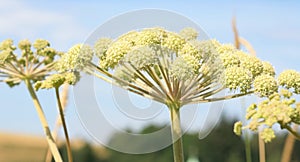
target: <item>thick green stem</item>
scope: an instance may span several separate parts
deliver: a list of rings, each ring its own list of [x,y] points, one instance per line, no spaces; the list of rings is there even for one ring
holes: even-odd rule
[[[59,111],[62,124],[65,136],[67,149],[68,160],[69,162],[73,162],[72,153],[69,137],[67,128],[64,116],[64,113],[60,98],[59,89],[60,88],[55,88],[56,98],[57,99],[58,107]]]
[[[249,134],[250,133],[246,132],[245,137],[245,146],[246,158],[246,162],[252,162],[251,153],[251,140],[249,136]]]
[[[56,162],[62,162],[62,159],[57,147],[57,146],[51,134],[50,127],[49,129],[48,123],[44,114],[43,110],[41,106],[34,90],[31,84],[29,79],[27,79],[26,78],[25,83],[31,96],[35,107],[38,114],[39,118],[44,130],[45,136],[46,134],[46,139],[48,143],[49,147]]]
[[[169,105],[169,107],[171,115],[171,123],[172,134],[173,148],[173,152],[174,162],[184,162],[184,157],[182,141],[182,133],[180,121],[180,111],[179,106],[175,105],[171,104],[173,105]]]

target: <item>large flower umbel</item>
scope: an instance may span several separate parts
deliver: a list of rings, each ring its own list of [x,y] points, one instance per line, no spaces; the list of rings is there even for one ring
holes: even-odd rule
[[[183,154],[181,140],[181,131],[179,110],[184,105],[205,102],[210,102],[238,97],[256,92],[260,96],[265,96],[277,92],[276,83],[274,80],[275,71],[272,65],[242,51],[229,44],[222,44],[215,40],[197,40],[198,32],[191,28],[184,29],[178,33],[165,30],[161,28],[149,28],[140,30],[131,31],[113,40],[108,38],[101,38],[95,44],[94,51],[99,60],[97,64],[90,62],[86,62],[85,71],[98,77],[110,83],[121,87],[134,93],[159,102],[165,104],[169,109],[171,114],[174,160],[177,162],[183,161]],[[216,94],[225,89],[229,91],[229,95],[219,97],[215,97]],[[259,84],[258,82],[266,80],[273,84],[271,85]]]
[[[172,32],[159,28],[148,28],[129,32],[114,40],[110,40],[107,38],[101,38],[95,44],[94,51],[97,51],[97,55],[99,59],[99,65],[91,63],[87,65],[87,71],[111,83],[116,84],[132,92],[162,103],[167,105],[176,104],[178,108],[191,103],[209,102],[237,97],[254,92],[252,84],[256,77],[265,74],[274,73],[274,69],[269,66],[265,69],[264,63],[257,58],[235,48],[231,45],[227,44],[222,44],[215,40],[197,40],[197,32],[191,28],[185,29],[179,33]],[[217,93],[227,88],[234,94],[217,98],[212,97]]]

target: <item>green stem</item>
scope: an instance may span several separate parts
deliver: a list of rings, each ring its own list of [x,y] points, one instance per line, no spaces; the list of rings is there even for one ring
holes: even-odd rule
[[[182,141],[182,133],[180,121],[180,107],[174,104],[170,104],[169,107],[171,115],[171,123],[172,134],[173,148],[173,152],[174,162],[184,162],[184,157]]]
[[[289,126],[287,125],[283,127],[286,128],[290,133],[294,135],[297,140],[300,140],[300,135],[294,130],[292,130],[294,129]]]
[[[60,98],[59,89],[60,88],[55,88],[56,97],[58,105],[60,116],[64,132],[67,146],[67,150],[68,160],[69,162],[73,162],[72,153],[69,137],[67,128],[65,119],[64,117],[64,113]]]
[[[245,145],[246,159],[247,162],[252,162],[251,153],[251,141],[249,135],[248,131],[247,133],[246,131],[245,138]]]
[[[44,129],[44,132],[46,136],[46,139],[48,143],[50,149],[56,162],[62,162],[62,159],[57,147],[57,146],[51,134],[50,127],[49,129],[48,123],[45,116],[42,108],[34,90],[31,83],[29,79],[24,79],[25,83],[30,94],[37,112],[41,123]]]

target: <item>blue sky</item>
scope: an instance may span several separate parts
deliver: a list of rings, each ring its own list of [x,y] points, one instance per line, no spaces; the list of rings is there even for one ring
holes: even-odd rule
[[[231,28],[231,19],[234,14],[237,18],[237,24],[240,35],[248,40],[253,46],[261,59],[270,61],[275,67],[277,72],[291,68],[300,71],[299,61],[300,41],[300,2],[296,1],[266,1],[262,2],[257,0],[249,2],[239,1],[213,1],[207,2],[195,1],[116,1],[54,1],[22,1],[12,0],[8,1],[2,0],[0,3],[0,39],[1,41],[7,38],[12,38],[17,42],[22,39],[26,38],[32,41],[38,38],[48,39],[54,48],[65,51],[71,46],[76,43],[83,42],[87,37],[91,33],[102,24],[113,17],[129,11],[148,8],[164,9],[176,12],[185,16],[191,19],[198,24],[207,32],[210,37],[218,39],[221,42],[233,43],[233,36]],[[0,118],[0,131],[17,132],[35,134],[42,134],[42,130],[34,108],[26,90],[23,85],[10,89],[6,85],[0,84],[1,109]],[[70,97],[70,102],[66,116],[69,124],[71,135],[74,137],[86,137],[86,134],[80,123],[75,110],[75,105]],[[53,125],[56,117],[56,112],[54,96],[50,91],[41,91],[39,94],[50,124]],[[226,114],[229,116],[238,116],[240,113],[232,103],[238,100],[226,102]],[[134,123],[123,121],[121,126],[134,126]]]

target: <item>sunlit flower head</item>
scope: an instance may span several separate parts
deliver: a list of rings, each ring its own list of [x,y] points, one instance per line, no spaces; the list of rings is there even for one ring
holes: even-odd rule
[[[189,27],[182,29],[179,33],[179,35],[183,37],[185,39],[189,41],[189,40],[193,40],[197,39],[199,33],[198,32],[196,29]]]
[[[278,81],[280,85],[285,87],[289,89],[293,87],[294,93],[299,94],[300,94],[300,73],[294,70],[286,70],[282,72],[278,77]]]
[[[79,71],[83,70],[86,66],[92,59],[93,55],[93,51],[91,47],[87,45],[81,44],[77,44],[69,49],[69,51],[62,56],[62,57],[58,62],[56,66],[57,66],[58,71],[62,72],[71,71]]]

